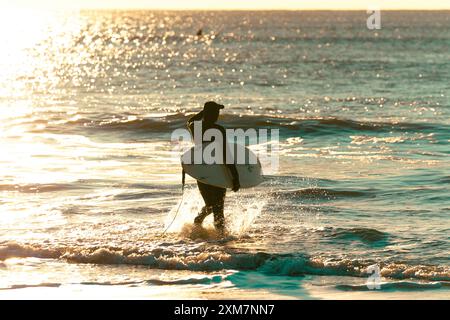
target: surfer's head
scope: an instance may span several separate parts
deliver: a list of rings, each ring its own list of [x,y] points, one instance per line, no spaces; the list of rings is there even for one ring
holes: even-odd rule
[[[204,113],[203,118],[206,123],[215,123],[218,119],[220,110],[224,108],[224,106],[212,101],[208,101],[210,102],[206,102],[203,109]]]

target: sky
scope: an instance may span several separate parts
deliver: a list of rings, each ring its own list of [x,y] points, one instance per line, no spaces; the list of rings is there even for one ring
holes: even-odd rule
[[[41,8],[86,8],[90,9],[95,8],[105,8],[136,9],[140,8],[157,9],[248,9],[287,9],[291,10],[300,9],[329,9],[346,10],[350,9],[359,10],[366,10],[370,8],[378,8],[387,10],[392,9],[450,9],[450,0],[12,0],[0,0],[0,8],[20,8],[24,7]]]

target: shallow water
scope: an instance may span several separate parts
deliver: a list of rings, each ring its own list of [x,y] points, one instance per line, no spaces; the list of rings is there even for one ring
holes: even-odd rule
[[[376,32],[365,29],[366,13],[296,12],[227,12],[133,12],[29,13],[8,12],[0,21],[14,24],[14,30],[1,28],[6,50],[0,53],[0,175],[0,296],[41,298],[44,291],[48,297],[132,298],[249,298],[449,298],[450,268],[449,254],[450,204],[449,196],[450,88],[450,16],[447,12],[383,13],[383,29]],[[182,198],[178,157],[169,138],[173,130],[184,127],[187,117],[212,98],[227,105],[221,121],[226,127],[280,129],[279,172],[268,172],[265,182],[256,188],[228,194],[225,211],[230,236],[223,240],[212,237],[193,239],[185,232],[203,203],[191,179]],[[367,266],[380,265],[380,290],[367,289]],[[181,200],[181,208],[167,234],[162,234],[173,218]],[[205,35],[200,38],[193,36],[202,27]],[[209,217],[206,228],[213,228]]]

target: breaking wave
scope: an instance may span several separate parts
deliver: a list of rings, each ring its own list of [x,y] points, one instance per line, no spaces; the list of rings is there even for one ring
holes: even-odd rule
[[[267,115],[237,115],[223,114],[220,119],[231,128],[269,128],[279,129],[282,131],[296,131],[303,134],[314,134],[319,135],[334,134],[338,131],[359,132],[403,132],[449,130],[450,126],[446,127],[441,124],[435,125],[428,123],[373,122],[369,121],[359,121],[332,117],[302,118],[297,118]],[[185,128],[189,116],[182,113],[177,113],[164,116],[143,118],[117,116],[107,119],[93,119],[83,118],[56,124],[48,123],[42,130],[47,132],[52,130],[58,132],[82,130],[130,132],[135,133],[167,133],[180,128]]]
[[[88,248],[76,247],[59,247],[51,248],[15,243],[3,243],[0,247],[0,259],[3,260],[14,257],[31,257],[51,259],[60,259],[74,263],[79,263],[113,265],[144,265],[151,268],[169,270],[212,271],[226,270],[257,271],[272,275],[283,275],[292,276],[317,275],[368,277],[367,267],[375,263],[372,261],[368,261],[345,259],[324,259],[320,257],[312,257],[300,254],[274,254],[263,252],[250,253],[230,250],[225,251],[219,246],[208,246],[200,245],[183,250],[161,246],[150,248],[142,248],[92,247]],[[450,281],[450,268],[445,266],[423,265],[413,265],[399,262],[397,263],[380,263],[381,276],[397,280],[414,279],[432,281]]]

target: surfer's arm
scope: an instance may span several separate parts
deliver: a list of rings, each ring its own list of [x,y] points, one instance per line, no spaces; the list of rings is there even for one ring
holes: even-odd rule
[[[201,121],[203,118],[203,109],[202,111],[196,114],[190,118],[189,119],[187,122],[187,126],[193,136],[194,129],[193,131],[194,126],[194,122],[199,121]]]
[[[189,125],[194,122],[197,121],[201,121],[203,118],[203,109],[202,111],[196,114],[190,118],[189,119],[187,123],[189,124],[187,125]]]

